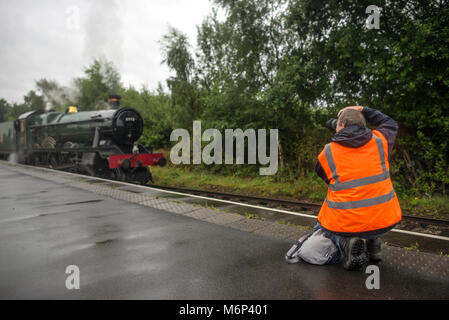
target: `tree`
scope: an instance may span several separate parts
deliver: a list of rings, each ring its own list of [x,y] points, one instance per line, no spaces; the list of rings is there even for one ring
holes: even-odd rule
[[[75,79],[75,84],[79,92],[79,97],[77,103],[83,110],[103,109],[107,107],[105,103],[109,94],[117,94],[122,89],[122,85],[120,81],[120,75],[114,66],[112,62],[104,59],[95,59],[89,67],[85,68],[84,72],[85,76]]]
[[[31,111],[30,107],[23,103],[14,103],[11,108],[9,114],[9,120],[14,120],[18,118],[21,114]]]
[[[395,160],[404,179],[403,183],[428,192],[436,189],[431,185],[438,184],[443,192],[449,180],[449,145],[446,140],[449,135],[449,81],[449,47],[441,44],[449,40],[449,8],[445,0],[428,2],[399,0],[395,1],[330,1],[296,0],[289,3],[287,25],[296,33],[296,39],[289,55],[285,60],[285,67],[290,83],[303,98],[312,103],[339,106],[350,104],[369,105],[381,110],[399,121],[401,129]],[[377,5],[383,9],[380,18],[380,30],[365,28],[365,8],[370,5]]]
[[[170,95],[164,92],[160,85],[156,92],[151,91],[144,87],[139,91],[131,87],[122,90],[121,93],[123,104],[133,107],[140,113],[144,120],[144,131],[142,136],[139,141],[145,145],[157,148],[166,148],[170,146],[170,135],[174,128],[174,122],[171,110],[171,102]]]
[[[43,97],[35,92],[34,90],[30,90],[23,98],[24,100],[24,105],[30,110],[45,110],[46,104]]]
[[[162,63],[166,63],[170,70],[176,73],[167,80],[167,85],[171,91],[171,99],[174,119],[177,126],[191,129],[193,120],[197,119],[201,114],[197,97],[196,83],[192,79],[192,72],[194,68],[194,61],[189,51],[190,46],[186,35],[174,28],[170,27],[168,32],[160,41],[163,57]]]
[[[0,122],[3,122],[8,121],[8,116],[10,108],[10,106],[8,102],[5,99],[1,98],[0,101]]]

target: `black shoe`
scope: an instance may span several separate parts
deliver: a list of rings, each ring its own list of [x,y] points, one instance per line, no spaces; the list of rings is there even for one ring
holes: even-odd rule
[[[339,241],[342,252],[344,267],[347,270],[357,270],[361,268],[368,261],[365,246],[365,242],[360,238],[355,238],[341,237]]]
[[[377,239],[367,239],[366,241],[367,253],[370,261],[377,262],[381,260],[381,255],[380,257],[381,249],[381,242],[380,238],[375,238]]]

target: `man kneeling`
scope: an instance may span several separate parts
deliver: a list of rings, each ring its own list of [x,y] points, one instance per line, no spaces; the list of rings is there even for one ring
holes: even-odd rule
[[[366,107],[353,106],[344,108],[339,112],[336,127],[336,133],[320,154],[315,169],[317,173],[329,186],[327,196],[318,215],[318,222],[314,230],[314,235],[320,231],[316,236],[305,237],[298,242],[297,247],[299,257],[303,256],[307,260],[311,256],[315,255],[314,260],[329,263],[337,262],[343,259],[344,268],[348,270],[356,270],[360,268],[368,261],[380,261],[381,244],[380,237],[392,229],[401,219],[401,210],[389,174],[389,159],[398,130],[397,122],[388,116],[377,110]],[[338,250],[332,251],[327,243],[327,249],[323,251],[328,256],[317,260],[320,251],[316,249],[321,243],[325,243],[319,235],[331,240]],[[366,127],[366,121],[377,127],[375,131]]]

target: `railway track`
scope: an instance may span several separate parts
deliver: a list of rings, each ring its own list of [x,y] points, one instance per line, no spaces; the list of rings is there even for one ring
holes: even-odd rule
[[[316,216],[322,206],[320,204],[281,199],[269,198],[222,192],[214,191],[210,191],[180,187],[153,185],[152,183],[151,187],[163,190],[185,193],[219,199],[245,203],[264,207],[280,209],[291,211],[309,211],[307,212]],[[406,227],[406,223],[425,228],[428,226],[436,226],[444,229],[445,233],[449,234],[449,220],[439,219],[411,215],[403,211],[401,227]],[[49,168],[43,165],[42,167],[52,170],[71,172],[68,168]]]
[[[159,190],[162,192],[172,193],[182,197],[192,197],[206,202],[215,200],[233,205],[250,207],[254,209],[265,210],[272,212],[297,216],[300,220],[292,223],[300,225],[311,225],[306,219],[316,219],[317,214],[321,206],[320,204],[280,199],[269,198],[221,192],[193,189],[178,187],[154,185],[144,185],[90,176],[88,175],[53,169],[46,167],[38,167],[34,166],[31,168],[40,168],[44,170],[64,172],[66,174],[77,176],[83,176],[89,180],[114,184],[116,182],[125,185],[137,187],[140,191],[134,189],[129,191],[139,193],[145,193],[145,189]],[[392,231],[396,234],[404,234],[408,237],[406,241],[416,244],[424,239],[427,241],[440,241],[449,242],[449,220],[413,216],[405,214],[401,222]],[[441,250],[436,253],[442,252],[439,245],[427,242],[432,248],[431,250]],[[261,210],[261,217],[263,221],[266,218]],[[30,166],[16,164],[17,166],[30,167]],[[273,215],[268,219],[276,219]],[[443,252],[449,252],[444,249]]]
[[[280,199],[269,198],[245,195],[220,192],[185,188],[181,187],[164,186],[156,185],[151,185],[151,187],[159,189],[191,194],[213,198],[232,201],[240,202],[272,208],[277,208],[292,211],[310,211],[311,214],[317,215],[321,207],[321,204]],[[405,222],[418,224],[424,227],[429,225],[434,226],[449,228],[449,220],[438,219],[432,218],[415,216],[403,214],[403,219]]]
[[[193,189],[181,187],[154,185],[145,186],[157,189],[205,197],[219,200],[223,200],[268,208],[282,210],[292,213],[297,212],[307,212],[301,216],[308,216],[312,218],[318,214],[321,204],[281,199],[270,198],[246,195],[206,190]],[[402,213],[403,220],[396,226],[403,230],[415,231],[445,236],[449,238],[449,220],[416,216]],[[41,167],[50,170],[69,172],[71,171],[45,167]],[[103,180],[116,181],[111,179],[101,179]],[[87,174],[86,177],[92,177]]]

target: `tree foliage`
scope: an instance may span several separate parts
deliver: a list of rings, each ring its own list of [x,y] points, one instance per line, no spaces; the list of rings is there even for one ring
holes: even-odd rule
[[[139,91],[132,87],[130,87],[121,91],[122,101],[122,105],[133,107],[140,113],[144,120],[144,131],[140,141],[142,144],[156,148],[168,148],[170,145],[170,135],[174,127],[174,119],[171,112],[171,98],[169,94],[164,92],[160,84],[156,91],[151,91],[146,88],[143,88]]]
[[[449,175],[449,148],[447,142],[449,135],[449,91],[447,78],[449,70],[449,47],[442,44],[449,40],[449,8],[446,1],[329,1],[295,0],[289,4],[287,26],[294,31],[296,39],[286,62],[286,71],[290,81],[309,101],[316,103],[321,101],[330,106],[341,106],[345,104],[368,105],[387,113],[399,122],[401,129],[394,159],[396,167],[404,184],[431,190],[438,186],[444,191]],[[364,28],[365,8],[372,3],[381,7],[380,30]]]
[[[11,108],[9,104],[5,99],[1,98],[0,101],[0,122],[8,121],[8,117],[10,108]]]
[[[217,10],[204,20],[198,31],[198,49],[195,73],[198,79],[204,119],[217,128],[232,127],[279,127],[282,160],[293,170],[301,174],[312,169],[317,154],[331,135],[322,128],[325,120],[336,115],[337,110],[347,105],[367,105],[387,113],[400,123],[400,133],[393,161],[393,170],[397,171],[396,179],[405,186],[410,186],[427,192],[439,189],[445,193],[445,186],[449,181],[449,147],[447,143],[449,135],[448,77],[449,67],[449,46],[443,44],[449,40],[449,8],[446,1],[349,1],[283,0],[265,1],[216,0],[215,2],[224,13],[224,19],[219,20]],[[367,18],[366,9],[371,4],[381,8],[380,29],[368,29],[365,24]]]
[[[199,118],[200,112],[195,81],[192,78],[192,72],[194,68],[194,61],[189,50],[190,46],[186,35],[175,28],[170,27],[168,32],[160,41],[163,57],[162,63],[166,63],[170,70],[174,71],[175,75],[168,78],[166,82],[171,92],[171,100],[174,122],[176,126],[191,128],[192,121]]]
[[[78,96],[77,103],[82,110],[99,109],[103,109],[106,107],[105,102],[110,94],[116,94],[122,89],[122,85],[120,81],[120,75],[114,66],[110,61],[103,59],[95,59],[91,65],[84,70],[84,77],[82,77],[75,79],[75,84],[78,91]]]

